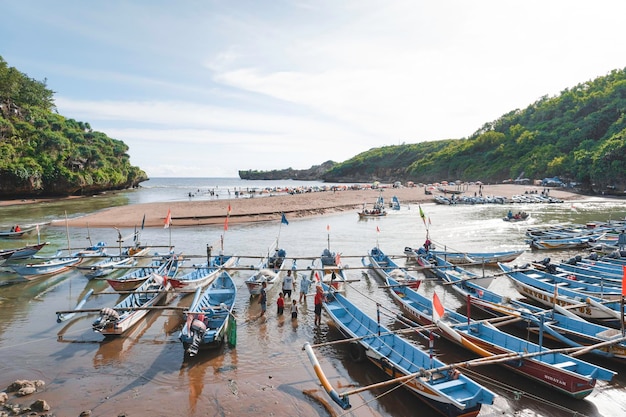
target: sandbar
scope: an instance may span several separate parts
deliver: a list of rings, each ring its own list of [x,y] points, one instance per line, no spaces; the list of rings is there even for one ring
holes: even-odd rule
[[[359,211],[364,203],[371,206],[377,199],[381,189],[345,189],[347,190],[311,192],[296,194],[280,194],[247,198],[218,199],[214,200],[146,203],[109,208],[80,217],[69,219],[67,224],[72,227],[135,227],[141,225],[145,214],[145,227],[163,227],[168,210],[171,211],[172,225],[177,227],[219,224],[223,224],[228,214],[228,224],[280,220],[283,212],[288,219],[313,216],[345,211]],[[478,185],[463,188],[463,195],[472,196],[481,192],[483,196],[500,196],[510,198],[515,195],[533,192],[541,193],[545,188],[510,184],[499,184],[495,185],[483,185],[481,190]],[[391,196],[397,196],[401,204],[430,203],[434,201],[433,195],[426,194],[423,187],[401,187],[399,188],[383,188],[382,194],[386,202],[391,201]],[[584,196],[562,189],[549,189],[549,196],[564,200],[581,200]],[[54,223],[65,225],[66,220],[60,220]]]

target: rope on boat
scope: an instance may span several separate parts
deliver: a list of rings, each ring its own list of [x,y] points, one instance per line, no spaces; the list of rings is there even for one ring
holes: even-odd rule
[[[522,391],[512,386],[487,376],[472,369],[467,368],[463,371],[474,380],[483,382],[489,384],[502,390],[507,391],[513,394],[516,400],[518,400],[524,397],[546,405],[568,413],[574,416],[587,417],[586,413],[582,415],[579,411],[573,410],[561,405],[525,391]]]

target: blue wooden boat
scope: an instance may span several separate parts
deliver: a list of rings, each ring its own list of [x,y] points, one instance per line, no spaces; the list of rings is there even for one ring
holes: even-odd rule
[[[612,285],[610,281],[603,281],[600,277],[583,276],[581,275],[577,276],[573,274],[553,274],[533,268],[524,270],[525,275],[536,280],[553,284],[561,288],[566,288],[584,295],[590,295],[607,300],[618,300],[621,296],[621,283]]]
[[[75,252],[70,255],[76,257],[89,258],[96,258],[106,256],[107,250],[107,245],[105,241],[100,241],[95,244],[88,247]]]
[[[555,238],[533,238],[526,241],[532,249],[545,250],[567,249],[578,248],[589,248],[593,243],[602,238],[603,234],[592,234],[594,235],[589,235]]]
[[[402,285],[408,285],[417,290],[419,287],[422,280],[410,273],[404,268],[400,266],[391,258],[387,255],[378,247],[373,247],[368,253],[369,264],[366,264],[364,260],[362,260],[363,265],[370,268],[378,277],[384,280],[388,277],[392,277]]]
[[[446,261],[455,264],[495,265],[499,262],[504,263],[510,262],[516,259],[522,254],[524,253],[524,250],[519,250],[492,252],[463,252],[431,249],[427,252],[432,255],[441,257]],[[406,246],[405,251],[406,255],[415,259],[420,256],[424,256],[428,254],[422,246],[421,248],[415,249]]]
[[[467,281],[461,281],[452,275],[443,279],[470,304],[495,317],[514,318],[510,321],[514,321],[539,335],[539,344],[542,345],[543,334],[569,347],[583,347],[593,346],[589,353],[608,358],[622,360],[626,359],[626,342],[622,340],[620,330],[587,321],[577,316],[556,304],[553,309],[544,309],[528,303],[495,293],[475,283]]]
[[[398,286],[392,278],[388,282],[395,300],[400,304],[404,313],[417,322],[423,325],[435,324],[439,329],[439,334],[482,357],[488,362],[490,358],[511,370],[577,399],[584,398],[592,392],[597,380],[610,381],[616,373],[554,350],[547,349],[531,342],[502,331],[486,321],[471,321],[465,316],[452,310],[444,309],[435,293],[432,301],[405,286]],[[437,314],[433,315],[436,308]]]
[[[500,268],[511,280],[513,285],[520,294],[549,308],[553,307],[556,304],[567,308],[573,313],[585,319],[599,322],[607,326],[619,328],[623,316],[623,312],[618,301],[607,301],[591,295],[585,295],[579,292],[550,283],[539,280],[526,273],[525,269],[515,269],[499,263]]]
[[[400,204],[398,197],[394,195],[391,200],[390,206],[392,210],[400,210],[401,207]]]
[[[613,287],[621,287],[621,275],[614,274],[610,274],[593,270],[580,265],[573,265],[566,263],[553,264],[543,265],[534,263],[533,266],[539,269],[545,270],[555,275],[566,276],[572,276],[572,278],[579,279]]]
[[[441,414],[452,417],[464,416],[465,417],[476,416],[480,411],[482,404],[492,404],[495,394],[445,364],[389,330],[368,316],[338,292],[331,290],[322,306],[338,328],[346,337],[356,339],[351,348],[358,351],[358,355],[350,355],[357,359],[367,359],[393,379],[414,374],[415,378],[406,379],[403,386],[412,392]],[[329,287],[323,283],[324,290],[329,292]]]
[[[201,293],[202,289],[198,287],[193,301],[186,314],[186,321],[180,333],[179,338],[183,344],[186,354],[192,357],[198,354],[200,349],[220,347],[228,337],[230,345],[235,345],[234,332],[235,324],[233,313],[237,291],[234,281],[228,272],[223,270],[217,278]]]

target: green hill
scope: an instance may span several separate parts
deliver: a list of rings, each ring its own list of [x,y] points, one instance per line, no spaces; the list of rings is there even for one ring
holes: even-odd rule
[[[53,98],[54,92],[46,87],[46,82],[32,79],[10,66],[0,56],[0,199],[42,196],[63,196],[95,193],[108,190],[130,188],[147,179],[147,175],[141,169],[130,165],[127,145],[122,141],[110,138],[103,133],[92,130],[89,124],[66,118],[56,113]]]
[[[591,191],[624,190],[626,183],[626,70],[614,70],[609,74],[565,90],[555,97],[543,97],[523,110],[514,110],[489,123],[467,138],[398,145],[371,149],[333,166],[319,178],[329,182],[403,181],[428,182],[451,180],[497,182],[523,175],[533,180],[556,176],[565,181],[579,183],[581,188]]]

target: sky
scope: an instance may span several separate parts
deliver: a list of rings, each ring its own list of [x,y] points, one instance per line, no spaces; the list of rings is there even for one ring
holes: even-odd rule
[[[626,3],[612,0],[592,3],[587,1],[415,0],[190,0],[184,1],[142,0],[128,1],[36,0],[18,1],[0,0],[0,57],[30,77],[42,81],[53,91],[58,114],[80,121],[128,145],[131,164],[140,167],[151,177],[237,177],[240,170],[306,169],[330,160],[341,162],[374,147],[469,137],[484,125],[513,110],[522,109],[544,96],[556,96],[563,90],[626,67],[626,37],[622,26]]]

